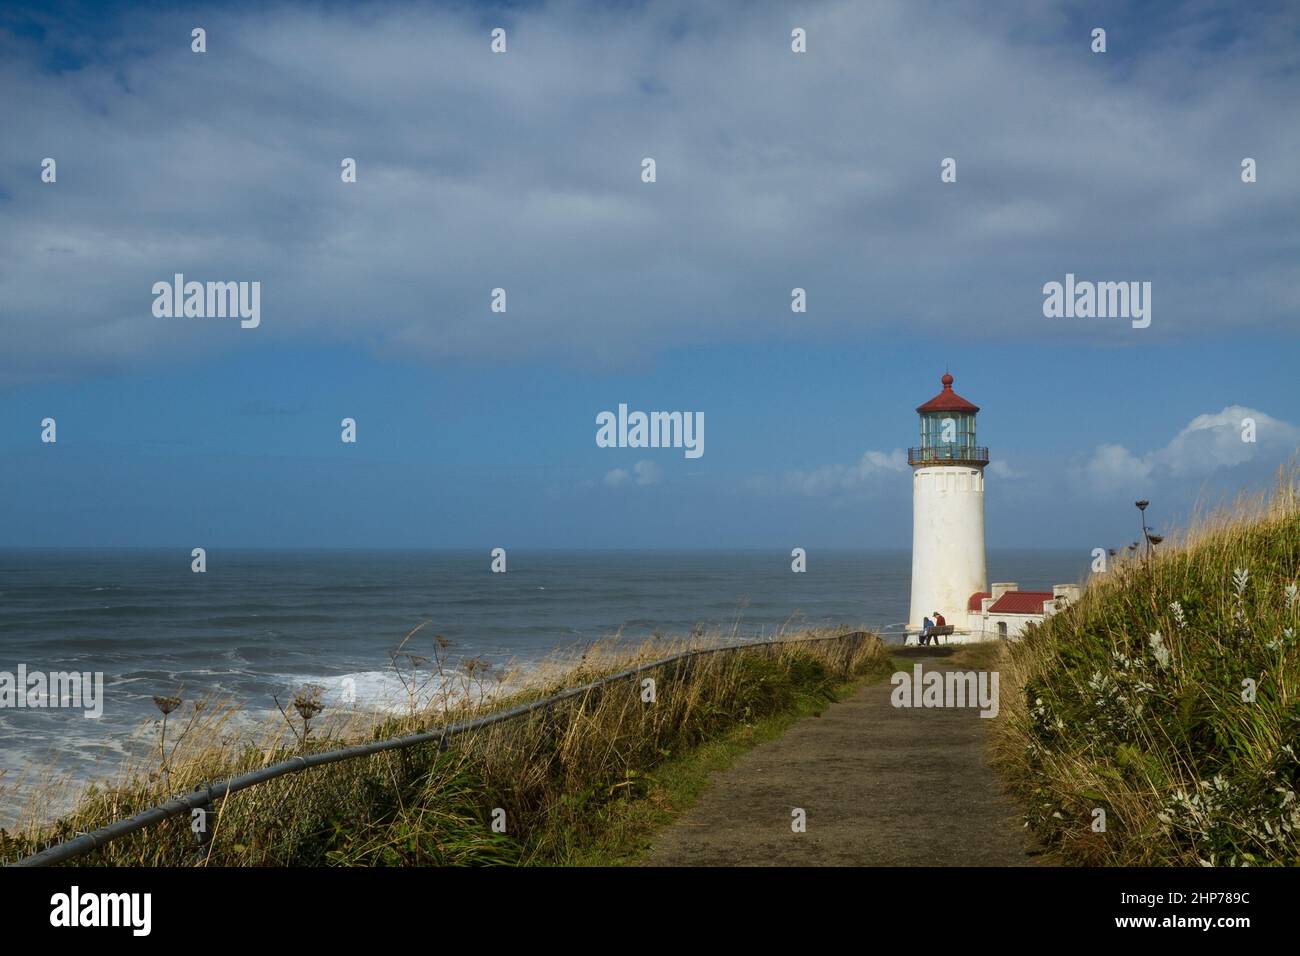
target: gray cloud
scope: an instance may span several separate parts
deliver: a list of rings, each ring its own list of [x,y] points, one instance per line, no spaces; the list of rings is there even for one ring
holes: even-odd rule
[[[665,1],[616,12],[578,3],[509,12],[510,52],[492,55],[483,17],[458,9],[279,7],[178,16],[134,13],[122,40],[85,41],[85,66],[51,73],[25,39],[1,38],[0,171],[0,334],[0,384],[279,342],[343,343],[422,362],[563,360],[606,368],[674,347],[790,336],[789,289],[809,290],[801,336],[869,336],[899,329],[943,339],[1085,337],[1148,341],[1231,326],[1239,333],[1282,326],[1300,307],[1300,184],[1290,172],[1300,148],[1295,102],[1295,11],[1236,18],[1231,46],[1211,41],[1220,22],[1189,7],[1184,27],[1124,58],[1124,37],[1112,28],[1112,55],[1085,56],[1062,7],[934,10],[912,3],[709,7]],[[1152,328],[1041,317],[1041,285],[1072,271],[1081,278],[1152,280],[1155,306]],[[195,279],[261,280],[263,327],[152,317],[150,284],[180,271]],[[209,53],[189,52],[191,20],[207,25]],[[1248,154],[1260,162],[1260,183],[1242,185],[1237,164]],[[808,29],[809,54],[789,52],[789,28]],[[957,157],[958,183],[939,184],[939,159]],[[58,184],[39,183],[41,157],[58,159]],[[488,312],[490,289],[508,289],[509,313]],[[339,182],[341,158],[358,160],[359,183]],[[659,182],[639,182],[641,157],[657,159]]]

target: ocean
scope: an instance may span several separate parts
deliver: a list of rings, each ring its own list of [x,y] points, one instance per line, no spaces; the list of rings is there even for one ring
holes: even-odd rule
[[[895,630],[905,619],[909,601],[910,551],[809,551],[806,574],[791,573],[789,552],[509,552],[507,573],[490,573],[488,552],[336,551],[231,551],[209,550],[206,573],[193,573],[187,550],[0,550],[0,672],[104,672],[103,715],[87,719],[79,709],[0,709],[0,820],[5,816],[3,789],[29,768],[54,769],[85,781],[110,775],[126,755],[157,744],[142,728],[159,717],[152,696],[234,697],[253,714],[274,714],[273,694],[282,702],[304,683],[320,684],[327,708],[354,691],[357,702],[395,703],[401,691],[389,655],[413,627],[428,622],[407,649],[429,656],[434,634],[449,640],[452,660],[477,656],[496,666],[524,666],[619,634],[630,640],[719,629],[739,639],[763,639],[791,627],[836,625]],[[989,578],[1036,589],[1084,579],[1090,558],[1086,551],[989,550]]]

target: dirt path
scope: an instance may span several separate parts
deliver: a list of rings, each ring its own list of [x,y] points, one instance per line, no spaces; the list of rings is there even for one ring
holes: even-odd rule
[[[891,706],[889,681],[864,687],[843,702],[830,705],[821,717],[805,718],[776,740],[760,744],[718,775],[697,804],[655,837],[643,865],[731,865],[1033,865],[1036,861],[1019,811],[985,760],[990,722],[973,709],[897,709]],[[919,660],[925,669],[945,669],[947,663],[927,648],[922,654],[901,652],[894,655],[906,669]],[[791,832],[792,808],[806,810],[807,832]]]

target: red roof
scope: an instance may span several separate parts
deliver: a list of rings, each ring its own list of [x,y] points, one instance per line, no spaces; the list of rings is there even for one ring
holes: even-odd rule
[[[977,612],[981,611],[981,603],[983,599],[991,597],[991,592],[977,592],[972,594],[968,602],[968,611]]]
[[[936,396],[916,409],[917,413],[934,412],[962,412],[977,413],[980,408],[955,393],[952,389],[953,378],[950,373],[945,373],[941,379],[943,390]]]
[[[1034,614],[1042,614],[1044,602],[1053,600],[1054,596],[1053,592],[1033,591],[1007,591],[990,606],[988,613]]]

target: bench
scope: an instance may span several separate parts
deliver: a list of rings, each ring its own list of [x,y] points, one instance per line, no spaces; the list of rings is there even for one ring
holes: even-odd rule
[[[937,639],[943,637],[949,637],[954,634],[955,625],[946,624],[942,626],[931,627],[928,632],[929,636],[934,643],[943,643]],[[921,640],[922,631],[917,633],[918,645]]]

